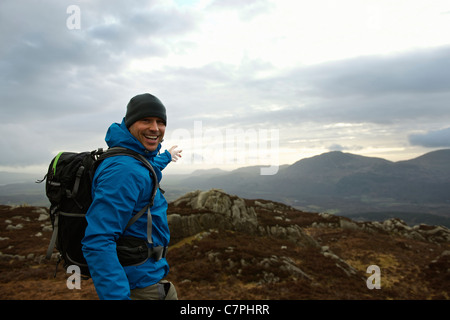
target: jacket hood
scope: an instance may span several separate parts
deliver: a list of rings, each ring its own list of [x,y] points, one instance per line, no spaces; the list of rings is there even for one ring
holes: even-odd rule
[[[113,123],[108,129],[106,135],[105,140],[109,148],[116,147],[122,147],[130,149],[139,153],[147,157],[152,157],[156,156],[161,148],[161,144],[160,143],[155,151],[149,151],[143,146],[141,142],[134,137],[129,131],[125,123],[125,117],[121,123]]]

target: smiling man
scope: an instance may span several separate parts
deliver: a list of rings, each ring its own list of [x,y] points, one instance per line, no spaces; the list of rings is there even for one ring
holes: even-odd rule
[[[170,238],[170,234],[167,219],[167,202],[158,188],[153,206],[131,225],[127,226],[131,218],[148,205],[154,185],[148,170],[138,159],[125,155],[106,158],[101,162],[95,173],[92,184],[92,203],[86,215],[86,219],[88,223],[83,241],[83,250],[95,288],[100,299],[178,299],[174,285],[164,279],[170,270],[165,257]],[[158,180],[162,178],[161,172],[170,161],[176,159],[177,153],[172,150],[159,154],[167,123],[166,110],[160,100],[151,94],[145,93],[132,98],[127,107],[126,115],[120,124],[115,122],[108,129],[105,140],[109,147],[120,147],[129,149],[142,155],[152,164]],[[119,261],[118,248],[123,252],[124,248],[127,253],[127,259],[133,262],[125,264]],[[148,230],[151,231],[151,242],[147,241]],[[142,251],[146,256],[141,256]]]

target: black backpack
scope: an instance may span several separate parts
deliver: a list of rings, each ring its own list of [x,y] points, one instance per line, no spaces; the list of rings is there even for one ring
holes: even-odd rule
[[[95,171],[102,160],[112,156],[125,155],[133,157],[141,162],[148,168],[153,184],[153,188],[149,204],[146,206],[129,221],[127,228],[147,211],[149,216],[147,230],[147,240],[151,245],[151,218],[150,209],[153,205],[153,201],[159,185],[154,169],[145,157],[129,149],[116,147],[105,150],[100,149],[89,152],[76,153],[72,152],[60,152],[51,162],[46,176],[38,182],[43,182],[46,178],[46,194],[50,202],[50,215],[53,228],[53,232],[47,252],[46,258],[50,260],[55,246],[59,252],[57,266],[62,259],[66,269],[71,265],[77,265],[83,278],[90,278],[90,273],[82,251],[82,242],[87,224],[85,216],[92,201],[91,188]],[[158,259],[166,255],[167,248],[142,250],[142,248],[147,249],[147,244],[135,238],[121,238],[117,243],[119,261],[124,265],[134,265],[142,263],[150,257]],[[118,248],[128,247],[121,256]],[[131,254],[130,247],[134,247],[138,256]]]

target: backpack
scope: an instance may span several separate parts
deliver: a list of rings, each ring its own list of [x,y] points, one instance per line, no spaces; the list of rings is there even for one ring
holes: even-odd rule
[[[53,230],[52,236],[47,251],[46,258],[50,260],[55,245],[59,253],[55,271],[55,277],[58,265],[62,259],[66,269],[71,265],[79,266],[81,275],[85,278],[90,278],[90,272],[82,251],[82,241],[87,224],[85,216],[92,201],[91,188],[95,171],[101,161],[109,157],[123,155],[131,156],[140,161],[149,169],[150,176],[153,181],[153,188],[149,204],[132,217],[125,230],[148,210],[147,240],[151,245],[151,217],[150,210],[159,185],[154,169],[145,157],[129,149],[117,147],[104,150],[100,148],[97,150],[78,153],[70,152],[61,152],[52,159],[45,178],[36,182],[43,182],[46,178],[46,195],[50,201],[50,214]],[[144,262],[150,257],[157,259],[164,257],[167,251],[166,247],[148,248],[147,244],[140,239],[129,237],[117,240],[117,248],[119,259],[122,265],[136,265]]]

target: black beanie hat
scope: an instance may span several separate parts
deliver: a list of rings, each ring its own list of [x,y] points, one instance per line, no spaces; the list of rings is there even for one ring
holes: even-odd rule
[[[143,118],[148,117],[157,117],[163,120],[165,124],[167,123],[166,108],[158,98],[148,93],[137,95],[131,99],[127,106],[127,110],[125,118],[125,123],[128,128],[135,122]]]

